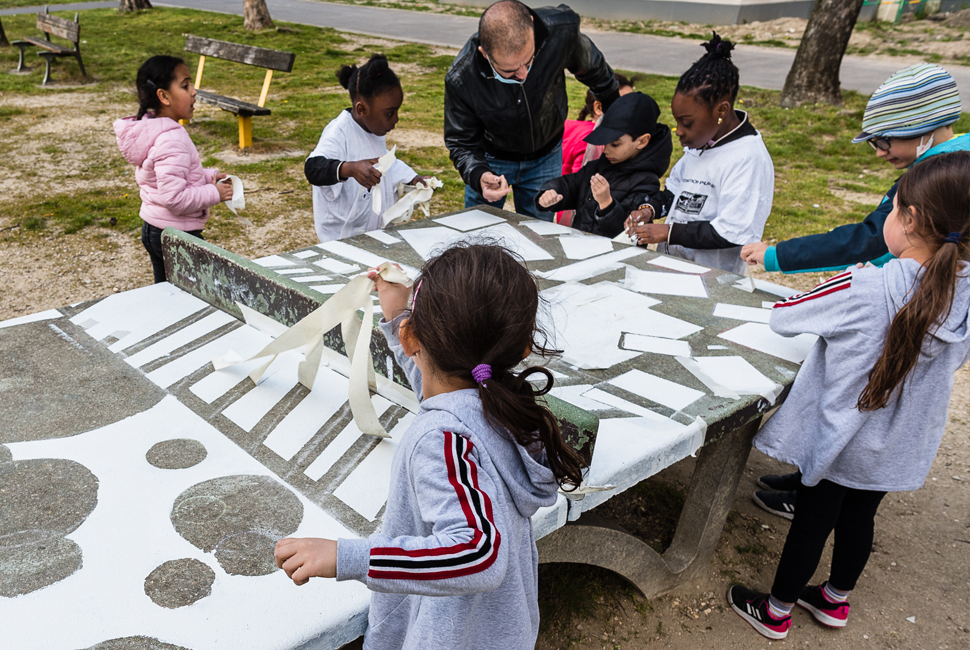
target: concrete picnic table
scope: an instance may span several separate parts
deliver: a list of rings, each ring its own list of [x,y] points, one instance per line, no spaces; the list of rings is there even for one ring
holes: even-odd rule
[[[215,371],[211,362],[229,352],[244,360],[316,308],[354,276],[388,259],[414,275],[436,248],[460,239],[497,240],[518,252],[536,275],[548,308],[541,317],[565,356],[548,364],[557,381],[550,403],[569,441],[591,459],[584,495],[565,496],[533,517],[542,562],[578,562],[603,566],[626,576],[648,596],[663,593],[708,568],[761,416],[783,400],[811,340],[785,341],[765,331],[766,306],[787,289],[760,282],[770,292],[742,290],[746,279],[663,256],[491,208],[477,208],[250,261],[171,229],[163,237],[169,282],[0,323],[0,515],[0,596],[5,648],[76,650],[115,640],[139,648],[156,639],[177,648],[337,648],[364,633],[369,594],[361,583],[315,580],[298,589],[272,564],[272,547],[283,535],[341,537],[371,534],[381,522],[393,449],[417,412],[417,402],[379,333],[370,340],[378,387],[371,399],[390,440],[364,435],[356,428],[347,401],[347,361],[339,327],[324,336],[329,350],[311,391],[297,382],[298,350],[282,354],[257,386],[248,378],[253,362]],[[663,555],[590,512],[595,506],[694,452],[699,457],[673,544]]]

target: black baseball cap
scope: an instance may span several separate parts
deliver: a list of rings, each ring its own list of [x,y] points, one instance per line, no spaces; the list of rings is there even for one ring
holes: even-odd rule
[[[638,92],[632,92],[618,98],[609,108],[604,115],[600,124],[585,138],[585,142],[597,146],[609,144],[627,134],[635,139],[646,133],[653,134],[656,129],[660,110],[655,100],[648,95]]]

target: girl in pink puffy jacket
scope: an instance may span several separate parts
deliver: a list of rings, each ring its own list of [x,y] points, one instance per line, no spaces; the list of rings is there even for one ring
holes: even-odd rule
[[[231,184],[217,182],[227,176],[215,169],[203,169],[197,150],[187,132],[178,120],[189,120],[193,115],[196,92],[187,67],[181,58],[161,55],[149,58],[139,69],[136,82],[139,101],[139,112],[136,116],[115,120],[114,127],[119,147],[126,160],[136,166],[136,177],[142,201],[140,215],[143,220],[142,241],[151,259],[155,283],[164,282],[166,278],[161,249],[161,232],[168,225],[202,239],[202,230],[209,217],[210,207],[233,197]]]

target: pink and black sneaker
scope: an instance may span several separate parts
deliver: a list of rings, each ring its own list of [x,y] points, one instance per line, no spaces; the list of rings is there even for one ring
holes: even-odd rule
[[[739,585],[734,585],[728,589],[727,599],[736,613],[749,623],[754,629],[767,638],[775,640],[785,639],[791,626],[791,617],[789,616],[779,619],[773,618],[768,609],[768,594],[755,592]]]
[[[796,604],[805,609],[820,623],[827,626],[841,628],[846,626],[849,609],[849,602],[833,602],[825,595],[822,584],[817,586],[807,586],[802,592]]]

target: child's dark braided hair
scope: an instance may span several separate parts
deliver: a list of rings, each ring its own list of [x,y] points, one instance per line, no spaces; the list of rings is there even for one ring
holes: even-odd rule
[[[358,98],[367,100],[380,95],[390,90],[401,87],[399,79],[389,66],[386,56],[382,54],[375,54],[362,66],[343,66],[336,75],[341,85],[349,91],[352,102],[356,102]]]
[[[680,78],[674,92],[693,95],[711,106],[727,96],[733,105],[739,91],[739,70],[731,60],[731,54],[734,44],[719,37],[714,31],[713,35],[711,40],[702,44],[708,53],[698,59]]]

